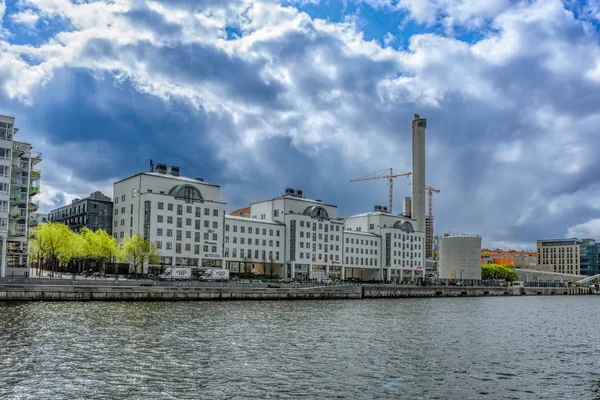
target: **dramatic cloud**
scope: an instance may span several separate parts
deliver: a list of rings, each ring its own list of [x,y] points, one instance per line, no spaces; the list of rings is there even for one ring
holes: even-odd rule
[[[340,205],[340,215],[364,212],[387,201],[385,180],[348,184],[349,179],[391,167],[401,171],[410,171],[410,120],[415,112],[428,118],[427,183],[442,191],[433,197],[437,231],[482,233],[486,247],[532,247],[536,239],[577,234],[596,235],[600,182],[597,177],[600,137],[596,132],[600,119],[600,49],[597,30],[598,2],[434,0],[366,0],[350,2],[286,1],[115,1],[20,0],[14,8],[0,3],[0,96],[0,113],[16,116],[20,140],[32,142],[44,154],[42,206],[45,211],[97,189],[110,193],[112,181],[146,169],[150,159],[180,166],[185,175],[200,176],[223,186],[223,197],[231,209],[281,194],[285,187],[302,187],[308,196]],[[402,197],[410,193],[407,179],[395,183],[395,210],[400,210]]]

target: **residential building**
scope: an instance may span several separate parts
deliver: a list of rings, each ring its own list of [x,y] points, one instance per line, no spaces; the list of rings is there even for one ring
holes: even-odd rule
[[[14,136],[19,130],[14,126],[15,118],[0,115],[0,237],[2,241],[2,259],[0,265],[0,277],[7,276],[28,276],[28,249],[29,237],[28,233],[32,224],[36,224],[31,215],[38,209],[38,203],[34,200],[34,196],[40,193],[40,170],[34,167],[41,161],[42,154],[34,151],[32,144],[15,141]]]
[[[538,259],[537,269],[544,271],[591,276],[600,273],[599,263],[600,253],[600,244],[591,239],[583,239],[571,238],[569,239],[549,239],[537,241]]]
[[[131,237],[140,234],[143,238],[156,243],[161,256],[160,265],[165,266],[174,266],[221,267],[223,258],[223,227],[225,219],[226,204],[220,201],[220,186],[205,182],[202,178],[191,178],[180,176],[179,168],[175,166],[168,167],[164,164],[155,164],[151,163],[149,172],[140,173],[114,183],[113,220],[113,235],[120,243],[127,236]]]
[[[104,195],[101,192],[97,191],[85,198],[81,199],[76,198],[68,205],[52,210],[48,215],[50,221],[66,224],[69,228],[76,232],[80,232],[84,226],[93,231],[101,229],[112,235],[113,207],[113,203],[111,198]]]

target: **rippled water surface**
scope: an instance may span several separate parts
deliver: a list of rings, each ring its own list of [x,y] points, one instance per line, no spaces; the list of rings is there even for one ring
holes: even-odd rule
[[[94,303],[0,303],[0,398],[141,398],[145,399],[194,398],[217,399],[255,398],[366,399],[374,398],[477,399],[600,399],[600,296],[565,297],[410,299],[341,301]]]

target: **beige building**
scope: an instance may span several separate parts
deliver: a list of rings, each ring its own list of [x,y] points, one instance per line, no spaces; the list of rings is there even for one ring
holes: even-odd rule
[[[581,240],[577,239],[554,239],[550,240],[537,240],[538,261],[537,270],[561,273],[576,274],[581,274],[580,255],[580,250]]]

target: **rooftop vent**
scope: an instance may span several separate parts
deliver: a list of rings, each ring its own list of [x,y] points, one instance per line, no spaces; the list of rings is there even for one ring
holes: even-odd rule
[[[198,177],[194,179],[201,182],[204,182],[204,178]]]
[[[296,197],[298,197],[302,198],[303,196],[303,191],[301,190],[296,190]]]
[[[167,172],[167,168],[166,164],[155,164],[154,166],[154,170],[153,172],[164,174],[168,173]]]
[[[295,190],[292,188],[286,188],[285,191],[285,195],[289,195],[293,196],[295,194]]]
[[[78,198],[76,198],[72,200],[72,204],[76,203],[77,202],[81,200]]]
[[[322,202],[322,200],[318,199],[314,200],[317,202]]]
[[[170,166],[169,169],[169,174],[173,176],[180,176],[180,170],[178,166]]]

